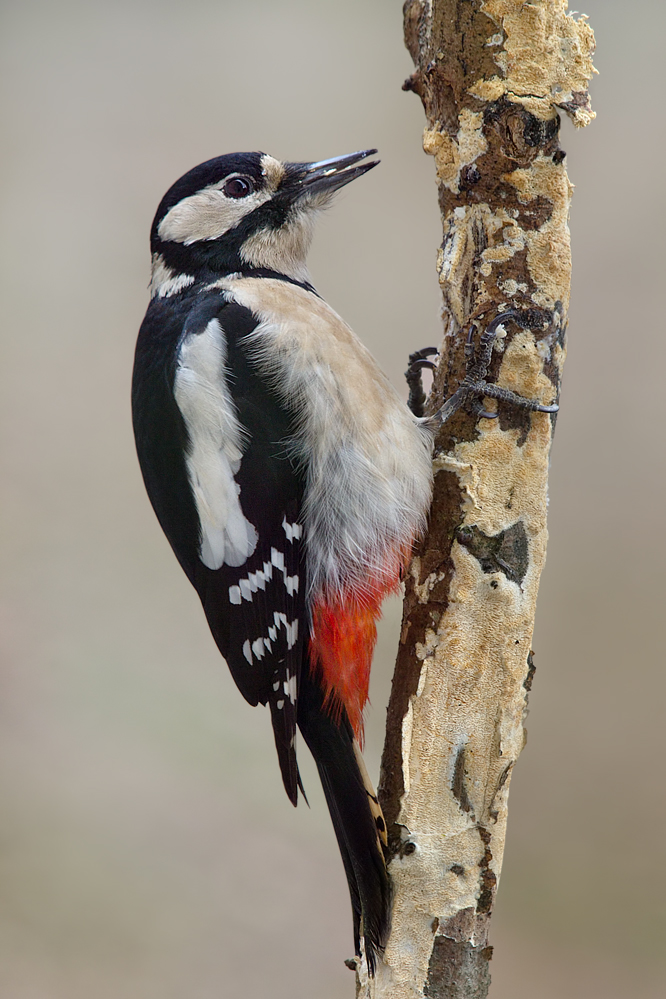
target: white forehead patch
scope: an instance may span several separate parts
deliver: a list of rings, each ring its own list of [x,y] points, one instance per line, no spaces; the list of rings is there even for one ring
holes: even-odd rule
[[[285,168],[281,162],[268,154],[264,154],[261,158],[260,162],[263,176],[266,178],[267,185],[272,193],[276,190],[285,175]]]

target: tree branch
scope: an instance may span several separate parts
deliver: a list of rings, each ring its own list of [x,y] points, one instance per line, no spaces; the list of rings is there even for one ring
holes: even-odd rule
[[[402,631],[390,702],[379,792],[388,827],[394,901],[391,936],[374,980],[363,964],[357,970],[358,995],[370,999],[414,999],[421,996],[483,999],[490,987],[488,929],[501,869],[511,772],[525,741],[523,721],[533,674],[531,647],[537,591],[546,551],[547,470],[555,418],[486,397],[483,410],[498,410],[498,419],[482,419],[469,407],[460,410],[440,429],[435,450],[435,486],[428,533],[417,550],[407,578]],[[586,87],[592,74],[593,33],[585,21],[567,14],[567,0],[408,0],[404,7],[406,44],[417,68],[404,87],[420,95],[427,118],[423,147],[435,160],[444,235],[436,263],[443,297],[444,338],[428,411],[433,412],[457,389],[466,371],[465,341],[472,323],[474,343],[495,316],[510,309],[518,315],[499,329],[487,381],[546,404],[557,400],[564,357],[571,266],[567,220],[571,190],[558,140],[560,107],[580,126],[592,120]]]

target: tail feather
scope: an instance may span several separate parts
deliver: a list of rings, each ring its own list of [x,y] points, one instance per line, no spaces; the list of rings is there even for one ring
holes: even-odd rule
[[[339,846],[348,882],[354,918],[354,933],[356,952],[360,954],[360,942],[363,938],[366,959],[370,973],[374,972],[377,953],[383,949],[388,933],[390,906],[390,887],[379,836],[381,829],[371,807],[371,796],[378,810],[373,790],[368,790],[367,774],[361,773],[357,756],[358,749],[352,728],[345,711],[336,720],[324,707],[325,696],[316,679],[305,669],[301,678],[298,706],[298,725],[317,765]]]
[[[297,805],[299,788],[303,792],[297,761],[295,746],[296,729],[293,718],[288,711],[284,710],[286,698],[284,693],[279,708],[274,697],[269,700],[276,749],[283,782],[287,794],[293,805]]]

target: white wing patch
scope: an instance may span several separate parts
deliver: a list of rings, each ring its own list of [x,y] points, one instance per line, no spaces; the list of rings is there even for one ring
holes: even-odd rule
[[[258,538],[255,528],[244,516],[239,499],[240,488],[233,477],[239,469],[242,456],[243,434],[225,378],[226,344],[222,327],[217,319],[212,319],[203,332],[191,334],[185,338],[179,351],[174,386],[174,395],[187,429],[190,444],[186,459],[187,472],[201,527],[200,560],[210,569],[219,569],[223,564],[240,567],[255,550]]]

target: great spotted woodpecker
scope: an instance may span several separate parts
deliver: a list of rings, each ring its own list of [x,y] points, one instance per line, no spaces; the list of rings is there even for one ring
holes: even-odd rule
[[[386,841],[383,818],[360,753],[377,619],[383,599],[397,589],[414,541],[423,529],[431,494],[432,422],[415,418],[349,327],[315,292],[305,263],[315,218],[337,190],[377,165],[370,150],[314,163],[283,163],[261,152],[221,156],[193,168],[172,186],[159,205],[151,230],[152,269],[151,300],[138,337],[133,380],[133,417],[138,455],[149,498],[179,562],[199,594],[212,634],[242,694],[252,704],[269,704],[284,787],[294,806],[302,787],[296,759],[296,732],[299,728],[317,764],[341,852],[352,901],[356,953],[363,947],[370,972],[387,935],[390,892],[382,845]],[[483,381],[494,332],[488,334],[480,361],[471,352],[467,378],[444,414],[473,399],[479,415],[485,415],[476,400],[498,388]],[[413,360],[412,386],[427,362],[425,351]],[[553,409],[522,399],[527,408]]]

